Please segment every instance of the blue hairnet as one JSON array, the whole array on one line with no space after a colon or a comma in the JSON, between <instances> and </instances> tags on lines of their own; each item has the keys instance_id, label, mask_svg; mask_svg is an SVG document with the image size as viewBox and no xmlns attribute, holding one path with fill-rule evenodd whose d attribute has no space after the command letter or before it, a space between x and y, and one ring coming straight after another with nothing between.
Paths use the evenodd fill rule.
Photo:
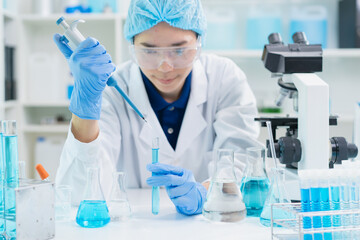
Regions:
<instances>
[{"instance_id":1,"label":"blue hairnet","mask_svg":"<svg viewBox=\"0 0 360 240\"><path fill-rule=\"evenodd\" d=\"M203 39L206 31L206 20L200 0L132 0L129 7L128 14L124 28L124 32L125 38L130 42L134 36L150 28L163 21L174 27L186 30L191 30L199 34Z\"/></svg>"}]
</instances>

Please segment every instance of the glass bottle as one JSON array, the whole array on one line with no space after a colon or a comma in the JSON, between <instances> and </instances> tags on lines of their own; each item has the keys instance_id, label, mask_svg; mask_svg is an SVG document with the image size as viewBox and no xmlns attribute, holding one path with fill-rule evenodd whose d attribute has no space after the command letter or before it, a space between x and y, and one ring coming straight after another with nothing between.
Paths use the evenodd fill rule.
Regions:
<instances>
[{"instance_id":1,"label":"glass bottle","mask_svg":"<svg viewBox=\"0 0 360 240\"><path fill-rule=\"evenodd\" d=\"M112 221L120 221L128 219L131 215L131 210L130 206L125 189L125 173L123 172L114 172L113 175L113 181L111 193L109 202L108 207L109 205L109 210L110 216Z\"/></svg>"},{"instance_id":2,"label":"glass bottle","mask_svg":"<svg viewBox=\"0 0 360 240\"><path fill-rule=\"evenodd\" d=\"M80 226L88 228L95 228L104 226L110 222L110 218L109 213L105 199L103 193L101 189L99 178L99 168L95 168L91 167L93 168L88 168L87 173L87 182L84 197L79 206L76 218L76 221Z\"/></svg>"},{"instance_id":3,"label":"glass bottle","mask_svg":"<svg viewBox=\"0 0 360 240\"><path fill-rule=\"evenodd\" d=\"M247 216L260 217L266 198L270 188L270 183L268 178L266 175L264 168L265 152L264 148L255 147L251 147L246 149L247 161L247 166L245 171L245 175L242 179L241 186L241 191L243 198L247 211Z\"/></svg>"},{"instance_id":4,"label":"glass bottle","mask_svg":"<svg viewBox=\"0 0 360 240\"><path fill-rule=\"evenodd\" d=\"M234 154L233 150L225 149L220 149L216 151L215 165L215 169L203 208L203 216L209 220L225 222L233 222L243 220L246 215L246 210L245 205L243 202L239 186L234 171Z\"/></svg>"}]
</instances>

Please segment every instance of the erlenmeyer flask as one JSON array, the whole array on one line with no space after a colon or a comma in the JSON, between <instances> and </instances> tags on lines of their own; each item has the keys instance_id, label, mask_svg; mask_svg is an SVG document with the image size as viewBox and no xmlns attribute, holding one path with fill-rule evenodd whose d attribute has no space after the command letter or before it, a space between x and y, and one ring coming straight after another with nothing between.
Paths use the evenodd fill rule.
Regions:
<instances>
[{"instance_id":1,"label":"erlenmeyer flask","mask_svg":"<svg viewBox=\"0 0 360 240\"><path fill-rule=\"evenodd\" d=\"M260 147L252 147L246 149L247 159L247 167L245 171L245 175L242 179L241 188L240 188L247 211L247 216L260 217L266 198L270 188L270 183L268 178L266 175L264 168L265 153L265 149Z\"/></svg>"},{"instance_id":2,"label":"erlenmeyer flask","mask_svg":"<svg viewBox=\"0 0 360 240\"><path fill-rule=\"evenodd\" d=\"M114 172L113 175L113 181L111 193L109 203L108 202L110 216L112 221L117 221L124 220L128 219L131 215L131 210L125 189L125 173L123 172Z\"/></svg>"},{"instance_id":3,"label":"erlenmeyer flask","mask_svg":"<svg viewBox=\"0 0 360 240\"><path fill-rule=\"evenodd\" d=\"M84 197L79 206L76 218L76 221L80 226L88 228L94 228L101 227L105 225L110 222L110 218L108 208L102 192L99 180L99 168L88 168L87 173L87 182Z\"/></svg>"},{"instance_id":4,"label":"erlenmeyer flask","mask_svg":"<svg viewBox=\"0 0 360 240\"><path fill-rule=\"evenodd\" d=\"M285 170L280 168L272 168L271 173L271 185L260 217L260 221L262 225L269 227L271 226L271 205L275 203L290 203L287 193L285 189ZM292 218L289 213L279 208L273 208L273 219L287 219ZM275 227L280 225L274 224Z\"/></svg>"},{"instance_id":5,"label":"erlenmeyer flask","mask_svg":"<svg viewBox=\"0 0 360 240\"><path fill-rule=\"evenodd\" d=\"M239 221L245 218L246 212L245 204L243 202L239 186L234 171L234 154L233 150L223 149L216 150L216 158L214 175L212 177L210 185L203 208L203 216L209 220L227 222L232 222Z\"/></svg>"}]
</instances>

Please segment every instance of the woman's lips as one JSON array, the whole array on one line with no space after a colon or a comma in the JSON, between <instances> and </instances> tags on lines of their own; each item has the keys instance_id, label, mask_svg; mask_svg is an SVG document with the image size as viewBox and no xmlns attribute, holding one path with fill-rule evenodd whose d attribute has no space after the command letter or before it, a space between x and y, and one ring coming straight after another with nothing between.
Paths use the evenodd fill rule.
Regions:
<instances>
[{"instance_id":1,"label":"woman's lips","mask_svg":"<svg viewBox=\"0 0 360 240\"><path fill-rule=\"evenodd\" d=\"M172 82L174 79L175 81L175 78L165 79L159 79L158 77L158 81L164 84L168 84Z\"/></svg>"}]
</instances>

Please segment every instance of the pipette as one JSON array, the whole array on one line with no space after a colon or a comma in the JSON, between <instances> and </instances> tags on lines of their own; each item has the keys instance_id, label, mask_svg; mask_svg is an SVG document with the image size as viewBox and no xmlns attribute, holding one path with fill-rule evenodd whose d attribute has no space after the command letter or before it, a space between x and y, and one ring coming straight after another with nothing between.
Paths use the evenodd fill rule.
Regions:
<instances>
[{"instance_id":1,"label":"pipette","mask_svg":"<svg viewBox=\"0 0 360 240\"><path fill-rule=\"evenodd\" d=\"M70 48L74 50L81 42L85 40L85 37L81 34L77 28L77 24L80 23L84 23L85 21L80 19L73 22L70 25L66 22L64 17L60 17L57 21L56 23L62 27L65 31L64 35L62 38L62 40L69 44ZM125 100L134 110L147 124L146 118L143 115L135 105L123 91L118 85L115 79L111 76L110 76L107 82L107 85L110 86L114 87L121 95Z\"/></svg>"},{"instance_id":2,"label":"pipette","mask_svg":"<svg viewBox=\"0 0 360 240\"><path fill-rule=\"evenodd\" d=\"M152 190L152 212L155 216L156 215L159 213L159 187L154 187L153 185ZM158 159L159 143L159 138L157 137L153 139L152 146L152 163L158 163ZM151 174L154 175L154 174L155 173Z\"/></svg>"},{"instance_id":3,"label":"pipette","mask_svg":"<svg viewBox=\"0 0 360 240\"><path fill-rule=\"evenodd\" d=\"M269 137L270 149L272 157L274 161L275 168L277 168L277 163L275 147L274 142L273 136L272 132L271 121L266 121L267 128Z\"/></svg>"}]
</instances>

